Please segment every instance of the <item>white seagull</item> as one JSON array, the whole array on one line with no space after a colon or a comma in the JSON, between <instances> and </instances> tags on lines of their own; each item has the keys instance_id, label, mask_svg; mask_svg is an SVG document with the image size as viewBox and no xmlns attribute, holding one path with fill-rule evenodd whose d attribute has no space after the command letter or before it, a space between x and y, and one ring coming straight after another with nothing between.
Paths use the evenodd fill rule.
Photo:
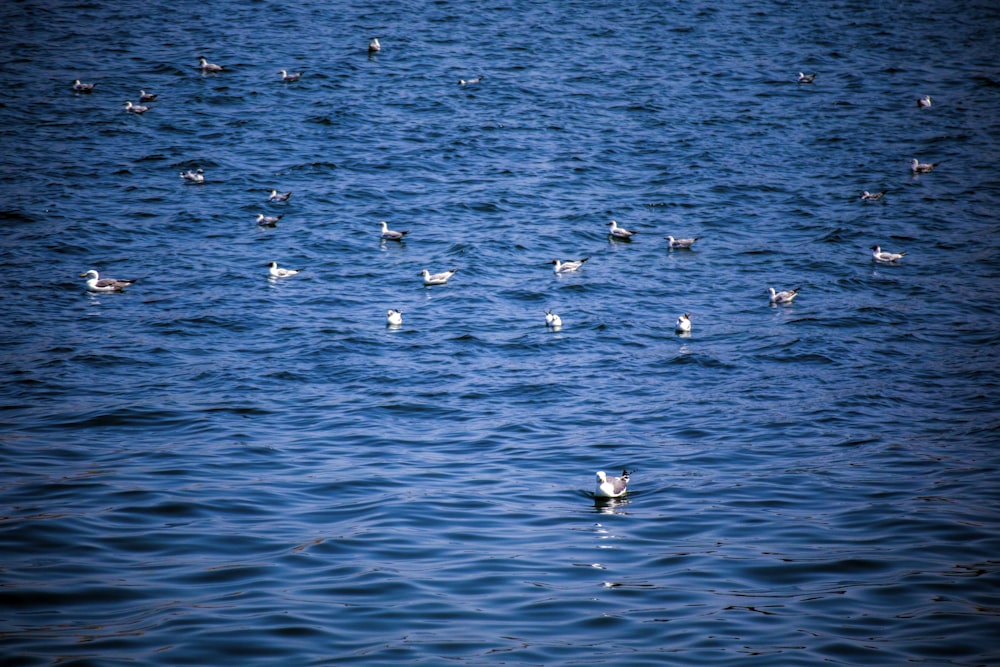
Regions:
<instances>
[{"instance_id":1,"label":"white seagull","mask_svg":"<svg viewBox=\"0 0 1000 667\"><path fill-rule=\"evenodd\" d=\"M149 110L149 106L139 105L135 105L130 101L126 102L125 110L136 114L140 114L144 113Z\"/></svg>"},{"instance_id":2,"label":"white seagull","mask_svg":"<svg viewBox=\"0 0 1000 667\"><path fill-rule=\"evenodd\" d=\"M83 83L78 79L74 81L74 90L78 92L91 92L95 88L96 84L94 83Z\"/></svg>"},{"instance_id":3,"label":"white seagull","mask_svg":"<svg viewBox=\"0 0 1000 667\"><path fill-rule=\"evenodd\" d=\"M801 288L797 288L789 290L785 290L778 292L772 287L769 287L770 297L770 304L791 304Z\"/></svg>"},{"instance_id":4,"label":"white seagull","mask_svg":"<svg viewBox=\"0 0 1000 667\"><path fill-rule=\"evenodd\" d=\"M562 321L559 315L551 312L550 310L546 310L546 326L555 328L557 327L561 327Z\"/></svg>"},{"instance_id":5,"label":"white seagull","mask_svg":"<svg viewBox=\"0 0 1000 667\"><path fill-rule=\"evenodd\" d=\"M386 221L379 221L382 228L381 237L382 240L386 240L401 241L408 231L398 231L390 230Z\"/></svg>"},{"instance_id":6,"label":"white seagull","mask_svg":"<svg viewBox=\"0 0 1000 667\"><path fill-rule=\"evenodd\" d=\"M287 269L278 267L277 262L273 261L269 263L269 272L272 277L277 278L283 278L293 276L300 272L302 269Z\"/></svg>"},{"instance_id":7,"label":"white seagull","mask_svg":"<svg viewBox=\"0 0 1000 667\"><path fill-rule=\"evenodd\" d=\"M873 193L866 190L859 195L860 199L864 201L878 201L883 198L887 191L881 191Z\"/></svg>"},{"instance_id":8,"label":"white seagull","mask_svg":"<svg viewBox=\"0 0 1000 667\"><path fill-rule=\"evenodd\" d=\"M892 263L898 261L906 254L905 252L895 253L881 250L879 245L877 244L871 247L873 259L874 261L884 263Z\"/></svg>"},{"instance_id":9,"label":"white seagull","mask_svg":"<svg viewBox=\"0 0 1000 667\"><path fill-rule=\"evenodd\" d=\"M674 249L690 249L693 245L700 237L686 238L680 238L676 239L672 236L667 235L664 239L668 240L669 248Z\"/></svg>"},{"instance_id":10,"label":"white seagull","mask_svg":"<svg viewBox=\"0 0 1000 667\"><path fill-rule=\"evenodd\" d=\"M926 95L917 99L916 104L917 108L926 108L932 106L931 97L928 95Z\"/></svg>"},{"instance_id":11,"label":"white seagull","mask_svg":"<svg viewBox=\"0 0 1000 667\"><path fill-rule=\"evenodd\" d=\"M472 79L459 79L458 83L463 86L467 85L471 85L479 83L485 78L481 75L479 77Z\"/></svg>"},{"instance_id":12,"label":"white seagull","mask_svg":"<svg viewBox=\"0 0 1000 667\"><path fill-rule=\"evenodd\" d=\"M371 39L368 45L368 53L376 53L381 50L381 46L378 38L371 38Z\"/></svg>"},{"instance_id":13,"label":"white seagull","mask_svg":"<svg viewBox=\"0 0 1000 667\"><path fill-rule=\"evenodd\" d=\"M689 313L685 313L679 316L675 324L675 331L682 333L687 333L691 331L691 322Z\"/></svg>"},{"instance_id":14,"label":"white seagull","mask_svg":"<svg viewBox=\"0 0 1000 667\"><path fill-rule=\"evenodd\" d=\"M943 162L931 163L920 163L915 157L911 161L911 170L914 174L923 173L928 173Z\"/></svg>"},{"instance_id":15,"label":"white seagull","mask_svg":"<svg viewBox=\"0 0 1000 667\"><path fill-rule=\"evenodd\" d=\"M615 220L611 220L608 224L610 226L609 235L615 238L626 240L630 240L632 236L639 232L629 230L619 227Z\"/></svg>"},{"instance_id":16,"label":"white seagull","mask_svg":"<svg viewBox=\"0 0 1000 667\"><path fill-rule=\"evenodd\" d=\"M89 270L79 276L87 278L86 283L89 290L100 292L110 292L123 291L125 287L129 286L135 282L135 280L126 280L107 278L101 279L97 270Z\"/></svg>"},{"instance_id":17,"label":"white seagull","mask_svg":"<svg viewBox=\"0 0 1000 667\"><path fill-rule=\"evenodd\" d=\"M148 93L144 90L140 90L140 95L139 99L140 103L153 102L157 97L157 93Z\"/></svg>"},{"instance_id":18,"label":"white seagull","mask_svg":"<svg viewBox=\"0 0 1000 667\"><path fill-rule=\"evenodd\" d=\"M423 282L425 286L436 285L444 285L459 269L455 269L434 274L431 274L427 269L423 269L420 275L423 275Z\"/></svg>"},{"instance_id":19,"label":"white seagull","mask_svg":"<svg viewBox=\"0 0 1000 667\"><path fill-rule=\"evenodd\" d=\"M302 74L301 72L297 73L288 73L283 68L280 72L283 82L293 82L297 81L301 78Z\"/></svg>"},{"instance_id":20,"label":"white seagull","mask_svg":"<svg viewBox=\"0 0 1000 667\"><path fill-rule=\"evenodd\" d=\"M398 310L390 309L387 312L387 326L398 326L402 324L402 311Z\"/></svg>"},{"instance_id":21,"label":"white seagull","mask_svg":"<svg viewBox=\"0 0 1000 667\"><path fill-rule=\"evenodd\" d=\"M189 170L186 172L180 172L180 177L185 180L194 183L204 183L205 179L203 169L199 168L193 171Z\"/></svg>"},{"instance_id":22,"label":"white seagull","mask_svg":"<svg viewBox=\"0 0 1000 667\"><path fill-rule=\"evenodd\" d=\"M280 193L276 190L272 189L268 199L269 201L280 202L288 201L292 194L292 192Z\"/></svg>"},{"instance_id":23,"label":"white seagull","mask_svg":"<svg viewBox=\"0 0 1000 667\"><path fill-rule=\"evenodd\" d=\"M798 78L798 83L812 83L816 77L816 73L807 75L799 71Z\"/></svg>"},{"instance_id":24,"label":"white seagull","mask_svg":"<svg viewBox=\"0 0 1000 667\"><path fill-rule=\"evenodd\" d=\"M569 260L562 262L556 258L549 263L556 265L554 267L554 272L557 274L568 272L573 272L579 270L585 262L589 260L589 257L585 257L579 260Z\"/></svg>"},{"instance_id":25,"label":"white seagull","mask_svg":"<svg viewBox=\"0 0 1000 667\"><path fill-rule=\"evenodd\" d=\"M199 58L200 65L200 69L205 73L212 72L218 72L223 71L223 67L217 64L212 63L208 62L204 56Z\"/></svg>"},{"instance_id":26,"label":"white seagull","mask_svg":"<svg viewBox=\"0 0 1000 667\"><path fill-rule=\"evenodd\" d=\"M258 214L256 221L258 225L272 227L274 226L282 219L283 215L273 216L266 216L263 214Z\"/></svg>"},{"instance_id":27,"label":"white seagull","mask_svg":"<svg viewBox=\"0 0 1000 667\"><path fill-rule=\"evenodd\" d=\"M621 476L608 475L603 471L596 472L596 486L594 494L596 498L615 498L623 496L627 491L627 485L630 479L629 474L627 470L623 470Z\"/></svg>"}]
</instances>

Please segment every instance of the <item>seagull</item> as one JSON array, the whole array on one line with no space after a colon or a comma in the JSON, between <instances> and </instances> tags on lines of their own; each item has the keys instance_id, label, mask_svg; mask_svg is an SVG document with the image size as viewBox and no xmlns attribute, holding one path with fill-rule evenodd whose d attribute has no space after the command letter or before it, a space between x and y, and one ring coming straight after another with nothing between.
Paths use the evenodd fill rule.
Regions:
<instances>
[{"instance_id":1,"label":"seagull","mask_svg":"<svg viewBox=\"0 0 1000 667\"><path fill-rule=\"evenodd\" d=\"M269 196L269 201L281 202L288 201L292 194L290 191L285 193L279 193L275 190L273 188Z\"/></svg>"},{"instance_id":2,"label":"seagull","mask_svg":"<svg viewBox=\"0 0 1000 667\"><path fill-rule=\"evenodd\" d=\"M283 278L293 276L300 272L302 269L293 269L279 268L276 261L269 262L269 272L272 277L279 278Z\"/></svg>"},{"instance_id":3,"label":"seagull","mask_svg":"<svg viewBox=\"0 0 1000 667\"><path fill-rule=\"evenodd\" d=\"M459 79L458 83L463 86L468 85L476 84L481 82L484 78L481 74L479 77L472 79Z\"/></svg>"},{"instance_id":4,"label":"seagull","mask_svg":"<svg viewBox=\"0 0 1000 667\"><path fill-rule=\"evenodd\" d=\"M204 183L205 179L203 169L199 168L195 171L189 170L186 172L180 172L180 177L185 180L195 183Z\"/></svg>"},{"instance_id":5,"label":"seagull","mask_svg":"<svg viewBox=\"0 0 1000 667\"><path fill-rule=\"evenodd\" d=\"M387 310L387 326L398 326L402 324L402 311L391 309Z\"/></svg>"},{"instance_id":6,"label":"seagull","mask_svg":"<svg viewBox=\"0 0 1000 667\"><path fill-rule=\"evenodd\" d=\"M376 53L381 50L381 46L378 38L371 38L371 39L368 45L368 53Z\"/></svg>"},{"instance_id":7,"label":"seagull","mask_svg":"<svg viewBox=\"0 0 1000 667\"><path fill-rule=\"evenodd\" d=\"M877 244L871 247L873 254L873 260L877 262L886 263L893 263L901 259L906 254L905 252L895 253L881 250L879 245Z\"/></svg>"},{"instance_id":8,"label":"seagull","mask_svg":"<svg viewBox=\"0 0 1000 667\"><path fill-rule=\"evenodd\" d=\"M205 57L199 57L200 64L200 68L204 73L213 72L218 72L223 71L223 67L217 64L209 63Z\"/></svg>"},{"instance_id":9,"label":"seagull","mask_svg":"<svg viewBox=\"0 0 1000 667\"><path fill-rule=\"evenodd\" d=\"M263 226L273 227L279 222L283 215L273 216L266 216L263 214L258 214L256 221L258 225Z\"/></svg>"},{"instance_id":10,"label":"seagull","mask_svg":"<svg viewBox=\"0 0 1000 667\"><path fill-rule=\"evenodd\" d=\"M612 220L606 224L610 225L609 233L612 237L625 240L629 240L632 236L638 232L634 231L630 231L620 227L615 220Z\"/></svg>"},{"instance_id":11,"label":"seagull","mask_svg":"<svg viewBox=\"0 0 1000 667\"><path fill-rule=\"evenodd\" d=\"M675 331L682 333L687 333L691 331L691 322L689 313L686 313L679 316L675 324Z\"/></svg>"},{"instance_id":12,"label":"seagull","mask_svg":"<svg viewBox=\"0 0 1000 667\"><path fill-rule=\"evenodd\" d=\"M676 239L672 236L669 235L664 238L668 241L670 249L690 249L693 245L700 237L686 238L682 238Z\"/></svg>"},{"instance_id":13,"label":"seagull","mask_svg":"<svg viewBox=\"0 0 1000 667\"><path fill-rule=\"evenodd\" d=\"M423 282L425 286L436 285L444 285L459 269L455 269L435 274L430 274L428 270L424 269L421 273L423 277Z\"/></svg>"},{"instance_id":14,"label":"seagull","mask_svg":"<svg viewBox=\"0 0 1000 667\"><path fill-rule=\"evenodd\" d=\"M770 304L791 304L801 288L798 288L776 292L773 287L769 287L770 295Z\"/></svg>"},{"instance_id":15,"label":"seagull","mask_svg":"<svg viewBox=\"0 0 1000 667\"><path fill-rule=\"evenodd\" d=\"M74 81L74 90L78 92L91 92L95 88L96 84L94 83L83 83L78 79Z\"/></svg>"},{"instance_id":16,"label":"seagull","mask_svg":"<svg viewBox=\"0 0 1000 667\"><path fill-rule=\"evenodd\" d=\"M101 279L97 270L88 270L87 272L80 274L80 277L87 277L86 283L89 290L100 292L110 292L123 291L125 287L129 286L135 282L135 280L124 280L107 278Z\"/></svg>"},{"instance_id":17,"label":"seagull","mask_svg":"<svg viewBox=\"0 0 1000 667\"><path fill-rule=\"evenodd\" d=\"M379 221L382 228L381 237L382 240L386 240L401 241L408 231L399 231L389 230L388 225L386 221Z\"/></svg>"},{"instance_id":18,"label":"seagull","mask_svg":"<svg viewBox=\"0 0 1000 667\"><path fill-rule=\"evenodd\" d=\"M561 327L562 321L559 315L551 312L550 310L546 310L546 326L554 328Z\"/></svg>"},{"instance_id":19,"label":"seagull","mask_svg":"<svg viewBox=\"0 0 1000 667\"><path fill-rule=\"evenodd\" d=\"M585 257L579 260L569 260L562 262L557 259L552 260L550 264L554 264L554 272L557 274L569 272L574 272L580 269L585 262L589 260L589 257Z\"/></svg>"},{"instance_id":20,"label":"seagull","mask_svg":"<svg viewBox=\"0 0 1000 667\"><path fill-rule=\"evenodd\" d=\"M916 174L919 173L928 173L943 162L931 163L921 163L914 157L911 162L911 171Z\"/></svg>"},{"instance_id":21,"label":"seagull","mask_svg":"<svg viewBox=\"0 0 1000 667\"><path fill-rule=\"evenodd\" d=\"M926 95L921 98L918 98L915 105L919 108L926 108L932 106L931 97L928 95Z\"/></svg>"},{"instance_id":22,"label":"seagull","mask_svg":"<svg viewBox=\"0 0 1000 667\"><path fill-rule=\"evenodd\" d=\"M798 78L798 83L812 83L817 75L814 74L807 75L799 71Z\"/></svg>"},{"instance_id":23,"label":"seagull","mask_svg":"<svg viewBox=\"0 0 1000 667\"><path fill-rule=\"evenodd\" d=\"M299 80L302 75L302 72L296 73L287 73L284 69L280 71L281 75L284 82L294 82Z\"/></svg>"},{"instance_id":24,"label":"seagull","mask_svg":"<svg viewBox=\"0 0 1000 667\"><path fill-rule=\"evenodd\" d=\"M140 114L144 113L149 110L149 106L139 105L135 105L130 101L126 101L125 111Z\"/></svg>"},{"instance_id":25,"label":"seagull","mask_svg":"<svg viewBox=\"0 0 1000 667\"><path fill-rule=\"evenodd\" d=\"M627 491L627 485L630 479L629 474L627 470L623 470L621 476L608 475L603 471L596 472L596 486L594 496L600 498L615 498L623 496Z\"/></svg>"},{"instance_id":26,"label":"seagull","mask_svg":"<svg viewBox=\"0 0 1000 667\"><path fill-rule=\"evenodd\" d=\"M140 103L152 102L157 98L157 94L153 93L148 93L141 89L139 99Z\"/></svg>"},{"instance_id":27,"label":"seagull","mask_svg":"<svg viewBox=\"0 0 1000 667\"><path fill-rule=\"evenodd\" d=\"M878 201L883 198L887 191L882 191L871 193L865 189L859 196L860 199L866 201Z\"/></svg>"}]
</instances>

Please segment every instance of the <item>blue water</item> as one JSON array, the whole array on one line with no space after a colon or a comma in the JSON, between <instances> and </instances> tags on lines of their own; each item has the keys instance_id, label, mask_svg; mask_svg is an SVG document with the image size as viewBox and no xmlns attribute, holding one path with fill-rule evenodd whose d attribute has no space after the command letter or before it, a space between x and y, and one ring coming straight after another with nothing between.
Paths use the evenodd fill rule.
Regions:
<instances>
[{"instance_id":1,"label":"blue water","mask_svg":"<svg viewBox=\"0 0 1000 667\"><path fill-rule=\"evenodd\" d=\"M994 2L942 3L483 2L22 2L0 4L6 38L0 47L0 202L4 275L0 324L0 656L4 665L489 664L576 665L997 665L1000 606L1000 302L1000 11ZM594 502L594 472L633 470L630 494L618 502ZM123 293L89 294L79 274L89 269L138 281ZM802 288L793 306L770 307L767 287ZM550 260L591 257L579 273L554 276ZM142 88L160 95L143 116L124 112ZM445 287L424 288L418 273L460 269ZM898 265L873 265L869 246L907 253ZM607 238L609 219L640 232L630 244ZM403 243L380 243L378 221L410 232ZM692 251L667 251L665 235L701 237ZM285 280L268 279L268 262L304 270ZM943 164L927 175L910 174L912 157ZM226 70L206 76L196 68L202 54ZM692 335L677 336L673 321L691 312ZM188 185L177 174L199 167L208 182ZM257 227L256 214L285 215L275 228ZM271 188L294 193L286 205L266 202ZM883 202L860 202L858 192L887 189ZM386 328L387 309L403 310L403 326ZM559 332L545 328L545 309L563 317ZM90 95L72 91L75 78L99 84ZM281 83L279 69L305 72L296 84ZM369 57L366 42L377 35L384 49ZM798 71L818 74L814 84L797 84Z\"/></svg>"}]
</instances>

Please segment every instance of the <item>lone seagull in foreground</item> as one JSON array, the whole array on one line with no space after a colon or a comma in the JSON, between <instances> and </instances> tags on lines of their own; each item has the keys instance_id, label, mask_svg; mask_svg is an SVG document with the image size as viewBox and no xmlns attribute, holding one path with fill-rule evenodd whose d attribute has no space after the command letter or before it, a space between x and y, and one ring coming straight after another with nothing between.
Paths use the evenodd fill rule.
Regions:
<instances>
[{"instance_id":1,"label":"lone seagull in foreground","mask_svg":"<svg viewBox=\"0 0 1000 667\"><path fill-rule=\"evenodd\" d=\"M627 491L627 485L630 479L629 474L627 470L623 470L621 476L608 475L603 471L596 472L596 486L594 494L596 498L615 498L623 496Z\"/></svg>"},{"instance_id":2,"label":"lone seagull in foreground","mask_svg":"<svg viewBox=\"0 0 1000 667\"><path fill-rule=\"evenodd\" d=\"M471 85L479 83L485 78L481 75L479 77L472 79L459 79L458 83L463 86L467 85Z\"/></svg>"},{"instance_id":3,"label":"lone seagull in foreground","mask_svg":"<svg viewBox=\"0 0 1000 667\"><path fill-rule=\"evenodd\" d=\"M269 272L272 277L277 278L283 278L293 276L300 272L302 269L287 269L278 267L277 262L273 261L269 263Z\"/></svg>"},{"instance_id":4,"label":"lone seagull in foreground","mask_svg":"<svg viewBox=\"0 0 1000 667\"><path fill-rule=\"evenodd\" d=\"M390 230L386 221L379 221L382 228L381 237L382 240L386 240L401 241L408 231L398 231Z\"/></svg>"},{"instance_id":5,"label":"lone seagull in foreground","mask_svg":"<svg viewBox=\"0 0 1000 667\"><path fill-rule=\"evenodd\" d=\"M297 73L288 73L283 68L280 72L283 82L293 82L297 81L301 78L302 74L301 72Z\"/></svg>"},{"instance_id":6,"label":"lone seagull in foreground","mask_svg":"<svg viewBox=\"0 0 1000 667\"><path fill-rule=\"evenodd\" d=\"M289 200L293 192L280 193L273 189L272 190L268 199L275 202L284 202Z\"/></svg>"},{"instance_id":7,"label":"lone seagull in foreground","mask_svg":"<svg viewBox=\"0 0 1000 667\"><path fill-rule=\"evenodd\" d=\"M905 252L895 253L881 250L879 245L877 244L871 247L873 254L873 260L877 262L886 263L892 263L898 261L907 254Z\"/></svg>"},{"instance_id":8,"label":"lone seagull in foreground","mask_svg":"<svg viewBox=\"0 0 1000 667\"><path fill-rule=\"evenodd\" d=\"M149 110L149 106L139 105L135 105L130 101L126 102L125 110L136 114L140 114L144 113Z\"/></svg>"},{"instance_id":9,"label":"lone seagull in foreground","mask_svg":"<svg viewBox=\"0 0 1000 667\"><path fill-rule=\"evenodd\" d=\"M680 238L676 239L672 236L667 235L664 239L668 240L669 249L691 249L692 245L701 237L685 238Z\"/></svg>"},{"instance_id":10,"label":"lone seagull in foreground","mask_svg":"<svg viewBox=\"0 0 1000 667\"><path fill-rule=\"evenodd\" d=\"M931 163L920 163L915 157L911 161L911 170L914 174L923 173L928 173L943 162Z\"/></svg>"},{"instance_id":11,"label":"lone seagull in foreground","mask_svg":"<svg viewBox=\"0 0 1000 667\"><path fill-rule=\"evenodd\" d=\"M194 183L204 183L205 179L203 169L199 168L193 171L189 170L186 172L180 172L180 177L185 180Z\"/></svg>"},{"instance_id":12,"label":"lone seagull in foreground","mask_svg":"<svg viewBox=\"0 0 1000 667\"><path fill-rule=\"evenodd\" d=\"M557 274L568 272L573 272L579 270L585 262L589 260L589 257L585 257L579 260L569 260L562 262L557 259L552 260L550 264L554 264L554 272Z\"/></svg>"},{"instance_id":13,"label":"lone seagull in foreground","mask_svg":"<svg viewBox=\"0 0 1000 667\"><path fill-rule=\"evenodd\" d=\"M917 99L916 104L917 108L926 108L932 106L931 97L928 95L926 95Z\"/></svg>"},{"instance_id":14,"label":"lone seagull in foreground","mask_svg":"<svg viewBox=\"0 0 1000 667\"><path fill-rule=\"evenodd\" d=\"M546 310L546 326L554 328L561 327L562 325L562 321L559 315L551 312L550 310Z\"/></svg>"},{"instance_id":15,"label":"lone seagull in foreground","mask_svg":"<svg viewBox=\"0 0 1000 667\"><path fill-rule=\"evenodd\" d=\"M79 276L87 278L86 283L89 290L100 292L110 292L123 291L125 287L129 286L135 282L135 280L126 280L107 278L101 279L97 270L89 270Z\"/></svg>"},{"instance_id":16,"label":"lone seagull in foreground","mask_svg":"<svg viewBox=\"0 0 1000 667\"><path fill-rule=\"evenodd\" d=\"M791 304L801 288L798 288L776 292L773 287L769 287L770 297L770 303L776 305Z\"/></svg>"},{"instance_id":17,"label":"lone seagull in foreground","mask_svg":"<svg viewBox=\"0 0 1000 667\"><path fill-rule=\"evenodd\" d=\"M455 269L434 274L430 274L428 270L424 269L421 273L423 277L423 282L425 286L436 285L444 285L459 269Z\"/></svg>"},{"instance_id":18,"label":"lone seagull in foreground","mask_svg":"<svg viewBox=\"0 0 1000 667\"><path fill-rule=\"evenodd\" d=\"M92 92L96 85L95 83L83 83L78 79L74 81L74 90L78 92Z\"/></svg>"},{"instance_id":19,"label":"lone seagull in foreground","mask_svg":"<svg viewBox=\"0 0 1000 667\"><path fill-rule=\"evenodd\" d=\"M391 309L387 311L387 326L398 326L402 324L402 311Z\"/></svg>"},{"instance_id":20,"label":"lone seagull in foreground","mask_svg":"<svg viewBox=\"0 0 1000 667\"><path fill-rule=\"evenodd\" d=\"M258 214L256 221L258 225L262 226L273 227L280 221L283 215L273 216L266 216L263 214Z\"/></svg>"},{"instance_id":21,"label":"lone seagull in foreground","mask_svg":"<svg viewBox=\"0 0 1000 667\"><path fill-rule=\"evenodd\" d=\"M689 313L685 313L679 316L675 324L675 331L679 333L689 333L691 330L691 322Z\"/></svg>"},{"instance_id":22,"label":"lone seagull in foreground","mask_svg":"<svg viewBox=\"0 0 1000 667\"><path fill-rule=\"evenodd\" d=\"M619 227L615 220L611 220L608 224L610 226L609 235L615 238L625 240L630 240L632 236L639 232L629 230Z\"/></svg>"},{"instance_id":23,"label":"lone seagull in foreground","mask_svg":"<svg viewBox=\"0 0 1000 667\"><path fill-rule=\"evenodd\" d=\"M148 93L144 90L140 90L140 95L139 99L140 103L145 103L154 101L157 97L157 93Z\"/></svg>"},{"instance_id":24,"label":"lone seagull in foreground","mask_svg":"<svg viewBox=\"0 0 1000 667\"><path fill-rule=\"evenodd\" d=\"M860 199L864 201L878 201L882 199L886 193L886 191L882 191L871 193L865 189L859 196Z\"/></svg>"},{"instance_id":25,"label":"lone seagull in foreground","mask_svg":"<svg viewBox=\"0 0 1000 667\"><path fill-rule=\"evenodd\" d=\"M223 71L223 67L220 65L208 62L205 57L200 57L199 60L200 64L200 68L203 72L207 73L212 72L218 72Z\"/></svg>"},{"instance_id":26,"label":"lone seagull in foreground","mask_svg":"<svg viewBox=\"0 0 1000 667\"><path fill-rule=\"evenodd\" d=\"M799 71L798 78L798 83L812 83L816 77L816 73L807 75Z\"/></svg>"},{"instance_id":27,"label":"lone seagull in foreground","mask_svg":"<svg viewBox=\"0 0 1000 667\"><path fill-rule=\"evenodd\" d=\"M371 39L368 45L368 53L376 53L381 50L381 46L378 38L371 38Z\"/></svg>"}]
</instances>

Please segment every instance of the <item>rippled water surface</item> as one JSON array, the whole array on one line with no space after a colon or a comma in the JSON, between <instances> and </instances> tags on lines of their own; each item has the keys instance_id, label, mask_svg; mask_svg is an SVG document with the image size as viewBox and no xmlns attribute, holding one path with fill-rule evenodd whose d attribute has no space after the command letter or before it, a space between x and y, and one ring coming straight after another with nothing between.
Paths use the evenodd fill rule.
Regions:
<instances>
[{"instance_id":1,"label":"rippled water surface","mask_svg":"<svg viewBox=\"0 0 1000 667\"><path fill-rule=\"evenodd\" d=\"M0 130L3 289L0 436L0 662L11 665L232 664L997 665L1000 608L998 486L1000 200L1000 12L994 3L568 2L51 2L2 3ZM633 470L629 495L615 502L594 501L594 473ZM138 280L123 293L88 293L80 272ZM802 288L792 306L769 306L767 287ZM423 287L421 269L459 271L444 287ZM555 276L550 260L590 258L578 273ZM143 116L123 110L144 89L159 94ZM896 265L873 264L869 246L907 253ZM380 242L378 221L409 232L402 243ZM639 232L631 243L608 239L609 220ZM692 251L668 250L664 236L700 237ZM289 279L268 279L268 262L304 270ZM910 158L942 164L929 174L911 175ZM178 172L202 168L205 184L184 183ZM690 312L692 334L675 334L674 319ZM200 74L199 55L226 68L219 74ZM267 202L270 189L294 192L287 204ZM257 214L284 215L274 228L257 226ZM386 327L387 309L403 310L403 326ZM861 190L888 191L882 202L859 201ZM75 93L73 79L98 83L93 93ZM547 309L562 316L561 330L546 329ZM305 72L297 83L282 83L278 70Z\"/></svg>"}]
</instances>

